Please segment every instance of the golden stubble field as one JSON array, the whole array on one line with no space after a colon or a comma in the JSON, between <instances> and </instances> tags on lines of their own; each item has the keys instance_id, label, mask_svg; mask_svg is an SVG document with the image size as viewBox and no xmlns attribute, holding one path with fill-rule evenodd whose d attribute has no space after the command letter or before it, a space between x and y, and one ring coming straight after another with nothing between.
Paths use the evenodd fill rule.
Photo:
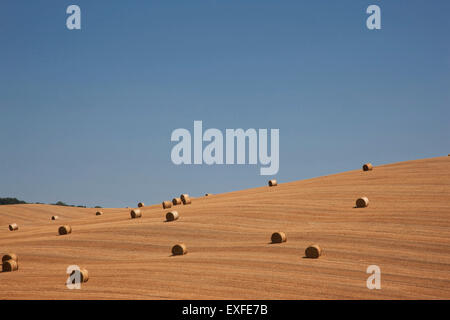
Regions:
<instances>
[{"instance_id":1,"label":"golden stubble field","mask_svg":"<svg viewBox=\"0 0 450 320\"><path fill-rule=\"evenodd\" d=\"M20 205L0 206L0 254L15 252L19 257L19 272L0 272L0 299L450 299L450 156L379 166L368 172L358 170L306 180L284 183L280 180L277 187L263 187L192 199L192 205L174 207L181 217L175 222L165 222L166 210L159 204L142 208L143 216L139 219L130 219L129 209L102 209L103 216L94 215L97 210L46 205ZM69 290L65 284L67 278L66 269L71 264L88 269L90 280L79 290ZM378 265L381 269L381 290L369 290L366 286L368 265ZM325 253L318 259L304 259L304 250L310 243L319 243ZM287 243L270 244L270 236L275 231L287 232ZM171 256L172 245L185 242L189 254L182 256ZM354 209L356 198L366 195L371 202L368 208ZM72 225L73 233L63 236L58 236L58 227L64 224ZM11 232L8 228L9 223L17 223L20 230ZM180 195L168 195L166 201ZM59 216L59 220L51 221L53 215Z\"/></svg>"}]
</instances>

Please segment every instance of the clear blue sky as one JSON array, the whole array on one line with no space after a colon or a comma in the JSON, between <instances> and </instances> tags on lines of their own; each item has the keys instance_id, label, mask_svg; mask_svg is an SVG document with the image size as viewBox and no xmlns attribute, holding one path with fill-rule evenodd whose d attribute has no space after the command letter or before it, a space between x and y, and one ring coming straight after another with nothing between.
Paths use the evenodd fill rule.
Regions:
<instances>
[{"instance_id":1,"label":"clear blue sky","mask_svg":"<svg viewBox=\"0 0 450 320\"><path fill-rule=\"evenodd\" d=\"M450 151L450 1L380 0L302 1L229 0L177 1L39 1L1 0L0 5L0 197L12 196L31 202L55 202L59 200L78 205L117 207L135 206L138 201L157 203L183 193L202 196L205 192L218 193L265 185L269 177L259 175L259 166L242 165L222 166L176 166L170 161L171 132L178 127L193 130L193 120L202 120L204 128L280 128L280 169L276 178L281 182L308 178L360 168L368 160L375 165L414 159L447 155ZM69 31L66 27L66 8L71 4L80 5L82 12L82 31ZM371 31L365 27L366 9L371 4L378 4L382 11L382 30Z\"/></svg>"}]
</instances>

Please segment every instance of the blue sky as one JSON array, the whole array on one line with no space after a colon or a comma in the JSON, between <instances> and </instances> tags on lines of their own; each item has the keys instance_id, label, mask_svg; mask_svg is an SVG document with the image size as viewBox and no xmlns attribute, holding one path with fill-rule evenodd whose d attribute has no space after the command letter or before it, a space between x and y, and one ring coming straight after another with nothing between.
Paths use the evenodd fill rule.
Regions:
<instances>
[{"instance_id":1,"label":"blue sky","mask_svg":"<svg viewBox=\"0 0 450 320\"><path fill-rule=\"evenodd\" d=\"M117 207L134 206L138 201L157 203L183 193L197 196L206 193L218 193L265 185L270 177L260 176L258 165L174 165L169 158L174 143L170 141L171 132L179 127L193 131L193 120L202 120L204 129L217 128L225 132L225 128L280 128L280 170L276 177L281 182L303 179L360 168L363 162L371 161L374 165L450 154L450 30L450 1L356 1L246 1L242 0L176 1L41 1L1 0L0 6L0 133L2 144L0 151L0 197L13 196L31 202L55 202L59 200L78 205ZM79 5L82 12L82 30L69 31L66 27L66 8L71 4ZM382 30L371 31L366 28L366 9L371 3L381 6Z\"/></svg>"}]
</instances>

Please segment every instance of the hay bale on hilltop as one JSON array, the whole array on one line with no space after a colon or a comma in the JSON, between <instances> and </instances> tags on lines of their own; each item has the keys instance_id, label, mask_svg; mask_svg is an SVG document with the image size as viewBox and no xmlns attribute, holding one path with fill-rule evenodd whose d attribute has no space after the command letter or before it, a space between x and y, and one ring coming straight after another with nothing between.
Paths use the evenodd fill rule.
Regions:
<instances>
[{"instance_id":1,"label":"hay bale on hilltop","mask_svg":"<svg viewBox=\"0 0 450 320\"><path fill-rule=\"evenodd\" d=\"M362 168L363 168L363 171L369 171L373 170L373 165L371 163L367 163L365 164L364 164Z\"/></svg>"},{"instance_id":2,"label":"hay bale on hilltop","mask_svg":"<svg viewBox=\"0 0 450 320\"><path fill-rule=\"evenodd\" d=\"M213 195L210 193L206 193L205 196L207 197Z\"/></svg>"},{"instance_id":3,"label":"hay bale on hilltop","mask_svg":"<svg viewBox=\"0 0 450 320\"><path fill-rule=\"evenodd\" d=\"M271 180L270 181L269 179L268 184L270 187L277 186L277 180L273 179Z\"/></svg>"},{"instance_id":4,"label":"hay bale on hilltop","mask_svg":"<svg viewBox=\"0 0 450 320\"><path fill-rule=\"evenodd\" d=\"M101 211L97 211L96 213L96 217L97 216L103 215L103 212Z\"/></svg>"},{"instance_id":5,"label":"hay bale on hilltop","mask_svg":"<svg viewBox=\"0 0 450 320\"><path fill-rule=\"evenodd\" d=\"M2 259L2 263L9 260L13 260L17 262L18 262L18 258L16 254L12 253L8 253L8 254L3 255Z\"/></svg>"},{"instance_id":6,"label":"hay bale on hilltop","mask_svg":"<svg viewBox=\"0 0 450 320\"><path fill-rule=\"evenodd\" d=\"M55 220L59 219L59 216L53 216L52 215L51 220Z\"/></svg>"},{"instance_id":7,"label":"hay bale on hilltop","mask_svg":"<svg viewBox=\"0 0 450 320\"><path fill-rule=\"evenodd\" d=\"M138 205L139 208L143 207L146 205L142 202L139 202Z\"/></svg>"},{"instance_id":8,"label":"hay bale on hilltop","mask_svg":"<svg viewBox=\"0 0 450 320\"><path fill-rule=\"evenodd\" d=\"M19 267L18 264L18 262L14 260L7 260L2 262L2 271L4 272L8 272L17 271Z\"/></svg>"},{"instance_id":9,"label":"hay bale on hilltop","mask_svg":"<svg viewBox=\"0 0 450 320\"><path fill-rule=\"evenodd\" d=\"M182 200L179 198L173 198L172 203L174 206L179 205L183 204L182 203Z\"/></svg>"},{"instance_id":10,"label":"hay bale on hilltop","mask_svg":"<svg viewBox=\"0 0 450 320\"><path fill-rule=\"evenodd\" d=\"M141 218L142 217L142 213L140 209L134 209L130 211L131 218L133 219L137 218Z\"/></svg>"},{"instance_id":11,"label":"hay bale on hilltop","mask_svg":"<svg viewBox=\"0 0 450 320\"><path fill-rule=\"evenodd\" d=\"M183 205L191 204L191 200L188 194L183 194L180 196L181 202L182 200Z\"/></svg>"},{"instance_id":12,"label":"hay bale on hilltop","mask_svg":"<svg viewBox=\"0 0 450 320\"><path fill-rule=\"evenodd\" d=\"M19 229L17 224L15 223L13 223L9 225L9 230L11 231L15 231Z\"/></svg>"},{"instance_id":13,"label":"hay bale on hilltop","mask_svg":"<svg viewBox=\"0 0 450 320\"><path fill-rule=\"evenodd\" d=\"M187 248L185 244L176 244L176 245L172 247L172 254L175 255L183 255L187 253Z\"/></svg>"},{"instance_id":14,"label":"hay bale on hilltop","mask_svg":"<svg viewBox=\"0 0 450 320\"><path fill-rule=\"evenodd\" d=\"M356 207L359 208L363 208L368 206L369 204L369 199L366 197L361 197L356 200Z\"/></svg>"},{"instance_id":15,"label":"hay bale on hilltop","mask_svg":"<svg viewBox=\"0 0 450 320\"><path fill-rule=\"evenodd\" d=\"M307 258L311 258L315 259L320 257L321 256L323 252L322 248L318 245L316 244L312 244L305 249L305 255Z\"/></svg>"},{"instance_id":16,"label":"hay bale on hilltop","mask_svg":"<svg viewBox=\"0 0 450 320\"><path fill-rule=\"evenodd\" d=\"M171 211L166 214L166 221L173 221L178 219L179 217L179 215L177 211Z\"/></svg>"},{"instance_id":17,"label":"hay bale on hilltop","mask_svg":"<svg viewBox=\"0 0 450 320\"><path fill-rule=\"evenodd\" d=\"M163 201L162 203L163 209L171 208L172 206L172 202L170 201Z\"/></svg>"},{"instance_id":18,"label":"hay bale on hilltop","mask_svg":"<svg viewBox=\"0 0 450 320\"><path fill-rule=\"evenodd\" d=\"M66 235L72 233L72 229L71 226L67 225L62 225L64 226L60 226L58 230L59 235Z\"/></svg>"},{"instance_id":19,"label":"hay bale on hilltop","mask_svg":"<svg viewBox=\"0 0 450 320\"><path fill-rule=\"evenodd\" d=\"M286 242L287 240L287 238L286 233L282 232L276 232L272 234L271 239L272 243L279 243Z\"/></svg>"}]
</instances>

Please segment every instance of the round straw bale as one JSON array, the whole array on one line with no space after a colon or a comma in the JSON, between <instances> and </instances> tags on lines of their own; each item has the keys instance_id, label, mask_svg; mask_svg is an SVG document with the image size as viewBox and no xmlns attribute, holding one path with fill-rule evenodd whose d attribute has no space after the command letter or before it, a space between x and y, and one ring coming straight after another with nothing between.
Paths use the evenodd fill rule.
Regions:
<instances>
[{"instance_id":1,"label":"round straw bale","mask_svg":"<svg viewBox=\"0 0 450 320\"><path fill-rule=\"evenodd\" d=\"M16 254L12 253L9 253L4 255L3 254L2 261L3 262L10 260L13 260L17 262L18 262L18 258Z\"/></svg>"},{"instance_id":2,"label":"round straw bale","mask_svg":"<svg viewBox=\"0 0 450 320\"><path fill-rule=\"evenodd\" d=\"M10 231L14 231L18 230L18 225L15 223L13 223L9 225L9 229Z\"/></svg>"},{"instance_id":3,"label":"round straw bale","mask_svg":"<svg viewBox=\"0 0 450 320\"><path fill-rule=\"evenodd\" d=\"M136 218L141 218L142 216L141 210L139 209L133 209L133 211L132 209L130 213L131 217L131 218L135 219Z\"/></svg>"},{"instance_id":4,"label":"round straw bale","mask_svg":"<svg viewBox=\"0 0 450 320\"><path fill-rule=\"evenodd\" d=\"M80 269L81 279L82 282L87 282L89 279L89 274L87 269Z\"/></svg>"},{"instance_id":5,"label":"round straw bale","mask_svg":"<svg viewBox=\"0 0 450 320\"><path fill-rule=\"evenodd\" d=\"M172 254L175 255L183 255L187 253L187 248L185 244L177 244L173 246L172 250Z\"/></svg>"},{"instance_id":6,"label":"round straw bale","mask_svg":"<svg viewBox=\"0 0 450 320\"><path fill-rule=\"evenodd\" d=\"M180 198L181 198L181 202L183 202L183 204L191 204L191 199L188 194L182 194Z\"/></svg>"},{"instance_id":7,"label":"round straw bale","mask_svg":"<svg viewBox=\"0 0 450 320\"><path fill-rule=\"evenodd\" d=\"M172 201L172 203L174 206L179 205L183 202L182 201L180 198L174 198Z\"/></svg>"},{"instance_id":8,"label":"round straw bale","mask_svg":"<svg viewBox=\"0 0 450 320\"><path fill-rule=\"evenodd\" d=\"M66 235L71 233L72 231L72 230L71 226L67 225L64 225L59 227L58 231L60 235Z\"/></svg>"},{"instance_id":9,"label":"round straw bale","mask_svg":"<svg viewBox=\"0 0 450 320\"><path fill-rule=\"evenodd\" d=\"M163 201L162 203L163 209L171 208L172 206L172 202L170 201Z\"/></svg>"},{"instance_id":10,"label":"round straw bale","mask_svg":"<svg viewBox=\"0 0 450 320\"><path fill-rule=\"evenodd\" d=\"M138 205L139 208L142 207L146 206L145 205L143 202L139 202Z\"/></svg>"},{"instance_id":11,"label":"round straw bale","mask_svg":"<svg viewBox=\"0 0 450 320\"><path fill-rule=\"evenodd\" d=\"M53 216L52 215L51 220L56 220L60 218L57 216Z\"/></svg>"},{"instance_id":12,"label":"round straw bale","mask_svg":"<svg viewBox=\"0 0 450 320\"><path fill-rule=\"evenodd\" d=\"M179 217L179 215L177 211L171 211L166 214L166 220L169 221L173 221L178 219Z\"/></svg>"},{"instance_id":13,"label":"round straw bale","mask_svg":"<svg viewBox=\"0 0 450 320\"><path fill-rule=\"evenodd\" d=\"M363 208L368 206L369 204L369 199L366 197L361 197L356 200L356 207L359 208Z\"/></svg>"},{"instance_id":14,"label":"round straw bale","mask_svg":"<svg viewBox=\"0 0 450 320\"><path fill-rule=\"evenodd\" d=\"M363 171L369 171L373 170L373 165L371 163L367 163L365 164L364 164L362 168L363 168Z\"/></svg>"},{"instance_id":15,"label":"round straw bale","mask_svg":"<svg viewBox=\"0 0 450 320\"><path fill-rule=\"evenodd\" d=\"M273 179L268 181L268 184L271 188L273 186L277 186L277 180Z\"/></svg>"},{"instance_id":16,"label":"round straw bale","mask_svg":"<svg viewBox=\"0 0 450 320\"><path fill-rule=\"evenodd\" d=\"M17 271L19 267L18 266L18 262L14 260L5 260L7 261L3 261L2 266L2 271L4 272L8 272Z\"/></svg>"},{"instance_id":17,"label":"round straw bale","mask_svg":"<svg viewBox=\"0 0 450 320\"><path fill-rule=\"evenodd\" d=\"M103 212L101 211L97 211L96 214L98 216L103 215Z\"/></svg>"},{"instance_id":18,"label":"round straw bale","mask_svg":"<svg viewBox=\"0 0 450 320\"><path fill-rule=\"evenodd\" d=\"M205 196L211 196L213 194L209 193L206 193Z\"/></svg>"},{"instance_id":19,"label":"round straw bale","mask_svg":"<svg viewBox=\"0 0 450 320\"><path fill-rule=\"evenodd\" d=\"M279 243L286 242L287 240L286 234L283 232L276 232L272 234L271 239L272 243Z\"/></svg>"},{"instance_id":20,"label":"round straw bale","mask_svg":"<svg viewBox=\"0 0 450 320\"><path fill-rule=\"evenodd\" d=\"M312 244L305 249L305 256L308 258L315 258L313 259L319 258L322 254L323 251L320 246L316 244Z\"/></svg>"},{"instance_id":21,"label":"round straw bale","mask_svg":"<svg viewBox=\"0 0 450 320\"><path fill-rule=\"evenodd\" d=\"M80 274L80 282L83 283L87 282L89 279L89 274L87 270L88 269L81 269L79 270L73 270L70 276L73 277L78 271ZM71 281L74 285L75 282L75 279Z\"/></svg>"}]
</instances>

